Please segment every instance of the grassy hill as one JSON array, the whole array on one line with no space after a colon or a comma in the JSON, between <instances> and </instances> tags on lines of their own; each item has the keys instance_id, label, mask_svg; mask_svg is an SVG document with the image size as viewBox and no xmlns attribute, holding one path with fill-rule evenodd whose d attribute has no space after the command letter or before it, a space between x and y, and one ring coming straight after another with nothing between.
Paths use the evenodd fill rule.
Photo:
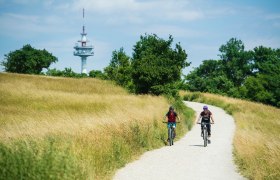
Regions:
<instances>
[{"instance_id":1,"label":"grassy hill","mask_svg":"<svg viewBox=\"0 0 280 180\"><path fill-rule=\"evenodd\" d=\"M61 78L3 73L0 74L0 179L109 179L115 170L147 150L163 146L166 138L166 126L161 121L169 106L169 102L165 98L146 95L130 95L123 89L109 82L88 78L83 79ZM179 126L178 133L182 135L191 125L192 112L177 105L181 115L186 123Z\"/></svg>"},{"instance_id":2,"label":"grassy hill","mask_svg":"<svg viewBox=\"0 0 280 180\"><path fill-rule=\"evenodd\" d=\"M280 117L279 119L280 109L270 106L252 102L205 93L199 93L181 92L185 100L188 100L206 103L221 107L234 117L236 125L236 130L234 140L234 151L235 159L241 173L250 179L262 180L265 179L280 179ZM219 124L219 118L215 121Z\"/></svg>"}]
</instances>

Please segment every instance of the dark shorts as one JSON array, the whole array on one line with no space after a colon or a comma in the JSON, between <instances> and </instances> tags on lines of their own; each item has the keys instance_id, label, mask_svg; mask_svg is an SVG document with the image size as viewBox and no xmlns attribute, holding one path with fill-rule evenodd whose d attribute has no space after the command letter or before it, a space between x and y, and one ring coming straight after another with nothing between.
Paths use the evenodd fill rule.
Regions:
<instances>
[{"instance_id":1,"label":"dark shorts","mask_svg":"<svg viewBox=\"0 0 280 180\"><path fill-rule=\"evenodd\" d=\"M203 123L208 123L210 124L206 124L208 135L211 135L211 126L210 121L201 121L201 131L203 128L202 123L205 122Z\"/></svg>"}]
</instances>

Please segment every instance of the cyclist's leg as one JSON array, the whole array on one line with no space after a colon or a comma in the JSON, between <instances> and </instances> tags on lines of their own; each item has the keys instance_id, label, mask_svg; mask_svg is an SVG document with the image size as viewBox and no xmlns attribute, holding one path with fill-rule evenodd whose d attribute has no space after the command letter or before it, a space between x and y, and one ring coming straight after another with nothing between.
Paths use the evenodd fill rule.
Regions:
<instances>
[{"instance_id":1,"label":"cyclist's leg","mask_svg":"<svg viewBox=\"0 0 280 180\"><path fill-rule=\"evenodd\" d=\"M211 124L207 124L207 129L209 138L211 135Z\"/></svg>"},{"instance_id":2,"label":"cyclist's leg","mask_svg":"<svg viewBox=\"0 0 280 180\"><path fill-rule=\"evenodd\" d=\"M203 137L203 125L201 121L201 137Z\"/></svg>"},{"instance_id":3,"label":"cyclist's leg","mask_svg":"<svg viewBox=\"0 0 280 180\"><path fill-rule=\"evenodd\" d=\"M170 122L167 123L167 129L169 133L169 128L171 128L171 123ZM167 138L167 141L169 140L169 137ZM169 136L169 135L168 136Z\"/></svg>"},{"instance_id":4,"label":"cyclist's leg","mask_svg":"<svg viewBox=\"0 0 280 180\"><path fill-rule=\"evenodd\" d=\"M174 139L176 135L176 123L170 122L169 123L168 121L167 126L168 129L173 127L174 126L175 126L174 131Z\"/></svg>"},{"instance_id":5,"label":"cyclist's leg","mask_svg":"<svg viewBox=\"0 0 280 180\"><path fill-rule=\"evenodd\" d=\"M171 123L171 127L172 126L174 127L173 131L174 129L174 139L176 136L176 122L174 123L175 122Z\"/></svg>"},{"instance_id":6,"label":"cyclist's leg","mask_svg":"<svg viewBox=\"0 0 280 180\"><path fill-rule=\"evenodd\" d=\"M167 128L170 128L171 127L171 123L169 121L167 124Z\"/></svg>"}]
</instances>

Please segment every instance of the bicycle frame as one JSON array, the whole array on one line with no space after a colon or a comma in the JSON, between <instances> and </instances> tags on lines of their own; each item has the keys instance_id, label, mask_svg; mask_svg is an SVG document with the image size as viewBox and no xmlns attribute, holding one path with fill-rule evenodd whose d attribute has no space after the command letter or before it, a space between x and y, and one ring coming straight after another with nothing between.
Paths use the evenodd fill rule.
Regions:
<instances>
[{"instance_id":1,"label":"bicycle frame","mask_svg":"<svg viewBox=\"0 0 280 180\"><path fill-rule=\"evenodd\" d=\"M208 142L208 136L207 125L212 123L208 123L202 122L197 124L201 124L202 126L203 139L204 143L204 147L206 147Z\"/></svg>"},{"instance_id":2,"label":"bicycle frame","mask_svg":"<svg viewBox=\"0 0 280 180\"><path fill-rule=\"evenodd\" d=\"M171 147L174 143L174 132L175 126L174 125L170 125L170 127L168 129L168 134L169 144Z\"/></svg>"},{"instance_id":3,"label":"bicycle frame","mask_svg":"<svg viewBox=\"0 0 280 180\"><path fill-rule=\"evenodd\" d=\"M174 136L175 132L174 134L175 126L174 125L170 125L168 128L168 138L169 146L170 146L174 145L174 139L175 137ZM162 122L165 123L169 123L167 122ZM175 122L178 123L180 122Z\"/></svg>"}]
</instances>

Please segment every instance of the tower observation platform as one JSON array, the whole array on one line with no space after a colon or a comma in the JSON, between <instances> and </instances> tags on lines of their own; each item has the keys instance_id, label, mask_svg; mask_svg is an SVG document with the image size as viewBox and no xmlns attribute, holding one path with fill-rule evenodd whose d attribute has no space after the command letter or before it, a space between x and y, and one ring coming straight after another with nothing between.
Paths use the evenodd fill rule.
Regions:
<instances>
[{"instance_id":1,"label":"tower observation platform","mask_svg":"<svg viewBox=\"0 0 280 180\"><path fill-rule=\"evenodd\" d=\"M93 48L93 46L91 45L87 45L88 41L86 35L88 34L85 31L85 25L83 25L83 30L81 34L81 40L77 41L76 45L74 47L75 50L73 54L75 55L73 56L79 56L81 59L81 73L83 73L87 74L86 65L87 57L92 56L94 55ZM83 20L84 18L84 8L83 10Z\"/></svg>"}]
</instances>

